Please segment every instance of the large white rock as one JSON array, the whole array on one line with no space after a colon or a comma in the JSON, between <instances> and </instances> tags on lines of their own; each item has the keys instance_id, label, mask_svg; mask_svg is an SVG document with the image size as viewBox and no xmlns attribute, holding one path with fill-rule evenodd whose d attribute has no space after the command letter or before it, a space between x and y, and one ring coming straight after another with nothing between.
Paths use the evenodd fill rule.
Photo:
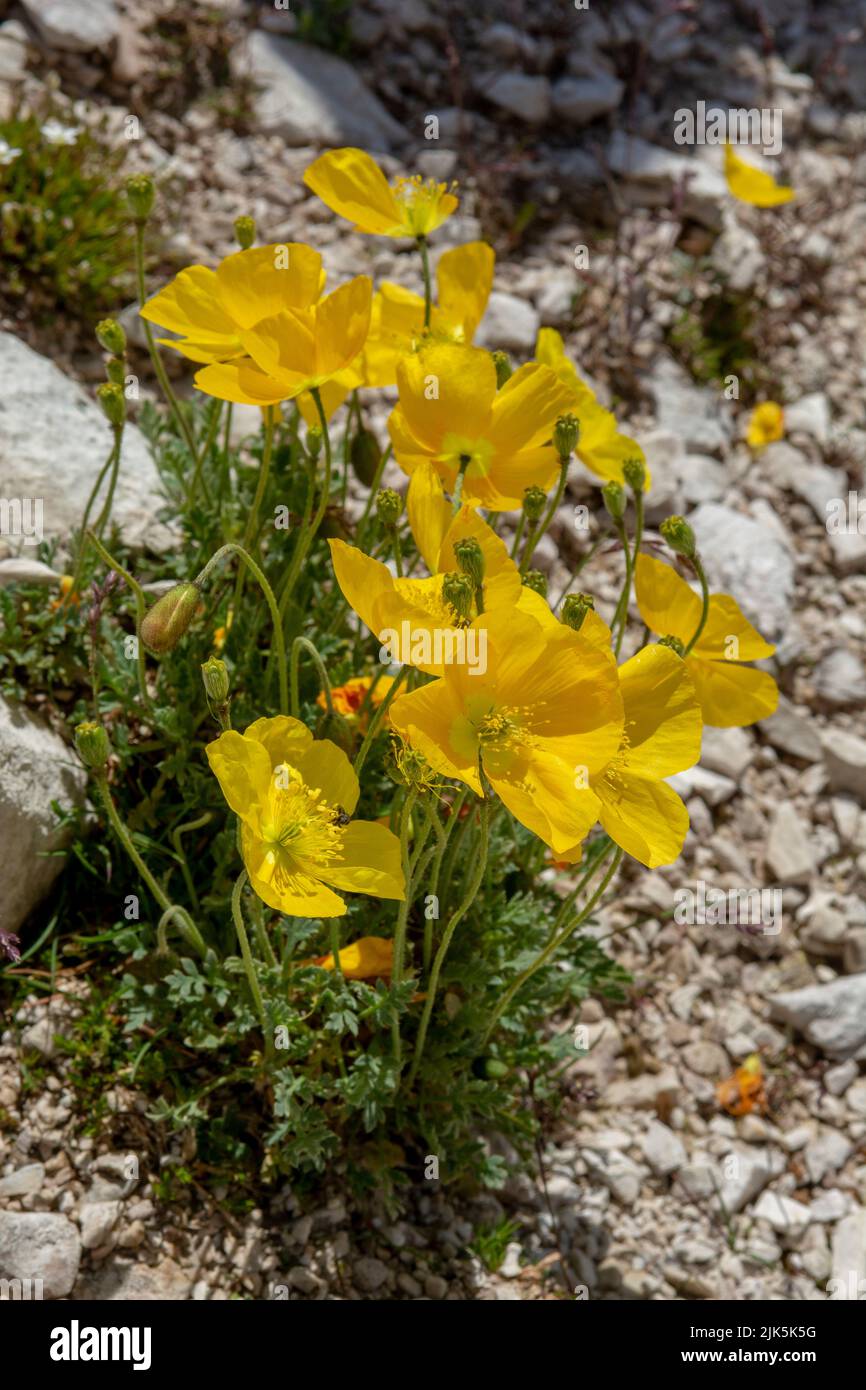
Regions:
<instances>
[{"instance_id":1,"label":"large white rock","mask_svg":"<svg viewBox=\"0 0 866 1390\"><path fill-rule=\"evenodd\" d=\"M790 1024L802 1033L807 1040L830 1056L843 1058L866 1055L866 974L857 974L824 984L817 984L770 997L771 1013L773 1018Z\"/></svg>"},{"instance_id":2,"label":"large white rock","mask_svg":"<svg viewBox=\"0 0 866 1390\"><path fill-rule=\"evenodd\" d=\"M13 933L43 897L62 868L63 858L47 854L60 846L51 800L66 808L83 804L87 776L74 751L41 721L21 706L13 707L0 698L0 766L4 771L0 783L0 840L3 862L3 890L0 894L0 928Z\"/></svg>"},{"instance_id":3,"label":"large white rock","mask_svg":"<svg viewBox=\"0 0 866 1390\"><path fill-rule=\"evenodd\" d=\"M76 1279L81 1252L80 1240L75 1225L64 1216L54 1213L17 1213L0 1211L0 1279L41 1279L43 1283L42 1296L47 1299L62 1298L69 1294Z\"/></svg>"},{"instance_id":4,"label":"large white rock","mask_svg":"<svg viewBox=\"0 0 866 1390\"><path fill-rule=\"evenodd\" d=\"M480 324L477 339L478 345L494 350L529 352L533 350L540 323L539 313L529 304L514 295L499 291L493 291L490 296L485 314Z\"/></svg>"},{"instance_id":5,"label":"large white rock","mask_svg":"<svg viewBox=\"0 0 866 1390\"><path fill-rule=\"evenodd\" d=\"M704 225L713 228L720 226L722 211L730 201L726 182L720 170L702 158L686 156L651 144L620 129L613 133L607 147L607 160L611 171L625 178L644 206L657 206L669 203L678 187L684 188L684 210Z\"/></svg>"},{"instance_id":6,"label":"large white rock","mask_svg":"<svg viewBox=\"0 0 866 1390\"><path fill-rule=\"evenodd\" d=\"M824 733L821 739L825 762L830 778L831 787L834 791L849 793L866 804L866 740L847 730L835 729Z\"/></svg>"},{"instance_id":7,"label":"large white rock","mask_svg":"<svg viewBox=\"0 0 866 1390\"><path fill-rule=\"evenodd\" d=\"M289 145L358 146L374 151L386 151L406 137L406 132L388 113L351 65L330 52L256 29L234 57L235 75L251 77L258 90L255 99L255 115L261 131L280 135Z\"/></svg>"},{"instance_id":8,"label":"large white rock","mask_svg":"<svg viewBox=\"0 0 866 1390\"><path fill-rule=\"evenodd\" d=\"M42 504L44 538L67 537L80 526L89 493L111 448L111 429L99 406L49 359L37 353L12 334L0 333L0 498ZM129 545L162 548L170 541L170 532L156 518L164 503L155 466L146 441L135 425L129 423L124 432L119 475L112 513ZM18 549L21 540L9 537L13 548ZM25 544L21 551L25 555L33 548Z\"/></svg>"},{"instance_id":9,"label":"large white rock","mask_svg":"<svg viewBox=\"0 0 866 1390\"><path fill-rule=\"evenodd\" d=\"M119 35L120 20L113 0L49 0L21 0L24 11L40 36L49 47L70 52L87 52L107 49Z\"/></svg>"},{"instance_id":10,"label":"large white rock","mask_svg":"<svg viewBox=\"0 0 866 1390\"><path fill-rule=\"evenodd\" d=\"M679 437L687 449L709 454L722 454L726 449L732 436L732 423L729 404L713 389L696 385L679 364L662 353L654 362L647 384L653 396L659 428ZM649 496L653 497L654 487Z\"/></svg>"},{"instance_id":11,"label":"large white rock","mask_svg":"<svg viewBox=\"0 0 866 1390\"><path fill-rule=\"evenodd\" d=\"M688 519L695 533L698 548L712 590L722 590L735 598L749 619L767 640L774 641L783 635L789 623L794 587L794 559L792 551L779 534L751 517L721 504L706 504L699 507Z\"/></svg>"}]
</instances>

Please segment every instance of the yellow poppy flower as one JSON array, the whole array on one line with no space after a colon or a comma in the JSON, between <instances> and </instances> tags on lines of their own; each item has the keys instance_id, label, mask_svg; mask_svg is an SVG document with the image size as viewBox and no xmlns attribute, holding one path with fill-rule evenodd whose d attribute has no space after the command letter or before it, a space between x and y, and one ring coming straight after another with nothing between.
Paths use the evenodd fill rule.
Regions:
<instances>
[{"instance_id":1,"label":"yellow poppy flower","mask_svg":"<svg viewBox=\"0 0 866 1390\"><path fill-rule=\"evenodd\" d=\"M588 782L616 756L622 740L623 710L613 654L600 651L564 625L555 632L543 630L532 618L513 609L485 615L489 659L486 675L474 678L462 665L446 666L443 677L396 699L391 708L392 725L441 775L463 781L480 796L482 771L509 810L555 852L572 849L597 820L602 804Z\"/></svg>"},{"instance_id":2,"label":"yellow poppy flower","mask_svg":"<svg viewBox=\"0 0 866 1390\"><path fill-rule=\"evenodd\" d=\"M638 443L619 431L615 416L601 406L591 389L580 377L566 353L562 336L553 328L542 328L538 334L535 353L536 360L554 370L560 380L571 392L567 408L579 421L580 431L575 453L585 467L603 479L624 482L623 465L629 458L635 458L646 464L644 453ZM644 492L650 491L651 476L647 467Z\"/></svg>"},{"instance_id":3,"label":"yellow poppy flower","mask_svg":"<svg viewBox=\"0 0 866 1390\"><path fill-rule=\"evenodd\" d=\"M342 685L331 689L331 697L334 710L363 729L368 722L370 709L375 710L384 700L393 683L394 678L381 675L372 691L364 716L359 713L366 702L368 692L373 684L373 678L369 676L352 678ZM324 692L320 692L317 698L317 704L323 709L327 709L327 703Z\"/></svg>"},{"instance_id":4,"label":"yellow poppy flower","mask_svg":"<svg viewBox=\"0 0 866 1390\"><path fill-rule=\"evenodd\" d=\"M702 726L700 707L691 676L685 661L664 645L647 646L617 670L624 711L621 745L608 764L588 779L600 802L599 820L610 838L630 855L650 869L674 862L679 856L689 825L688 811L680 798L663 779L692 767L700 758ZM559 857L571 863L580 857L580 845Z\"/></svg>"},{"instance_id":5,"label":"yellow poppy flower","mask_svg":"<svg viewBox=\"0 0 866 1390\"><path fill-rule=\"evenodd\" d=\"M756 406L750 415L746 438L749 446L757 450L784 437L784 412L780 405L771 401L765 401Z\"/></svg>"},{"instance_id":6,"label":"yellow poppy flower","mask_svg":"<svg viewBox=\"0 0 866 1390\"><path fill-rule=\"evenodd\" d=\"M387 566L337 538L329 541L336 578L348 603L381 642L394 641L393 659L438 676L453 659L467 660L479 667L483 654L473 619L478 613L477 596L467 614L458 613L448 598L446 576L459 571L454 545L468 539L476 540L482 553L484 573L481 588L481 613L486 614L514 606L536 617L536 602L546 608L545 600L524 585L504 543L470 506L462 506L454 516L432 464L426 459L411 476L406 509L415 541L432 574L425 578L395 578ZM559 626L547 608L553 628Z\"/></svg>"},{"instance_id":7,"label":"yellow poppy flower","mask_svg":"<svg viewBox=\"0 0 866 1390\"><path fill-rule=\"evenodd\" d=\"M248 249L227 256L214 271L203 266L192 266L181 272L162 290L148 300L140 311L142 318L181 335L179 339L158 339L160 343L199 363L212 363L243 356L247 351L240 337L243 331L285 309L306 310L318 302L326 281L320 254L304 243L286 243Z\"/></svg>"},{"instance_id":8,"label":"yellow poppy flower","mask_svg":"<svg viewBox=\"0 0 866 1390\"><path fill-rule=\"evenodd\" d=\"M379 898L404 899L404 885L399 840L384 826L371 822L350 820L359 799L359 783L345 753L329 740L316 740L303 723L286 715L257 720L242 733L228 730L206 748L208 760L229 805L240 818L242 854L252 888L267 905L290 916L336 917L346 913L346 903L333 889L365 893Z\"/></svg>"},{"instance_id":9,"label":"yellow poppy flower","mask_svg":"<svg viewBox=\"0 0 866 1390\"><path fill-rule=\"evenodd\" d=\"M392 973L393 963L393 939L368 936L361 938L338 952L338 960L343 976L347 979L365 979L388 976ZM333 952L309 962L327 970L334 970L335 964Z\"/></svg>"},{"instance_id":10,"label":"yellow poppy flower","mask_svg":"<svg viewBox=\"0 0 866 1390\"><path fill-rule=\"evenodd\" d=\"M750 205L760 207L769 207L787 203L796 197L795 191L791 187L779 185L772 175L758 169L742 160L731 145L727 144L725 148L724 172L729 190L734 197Z\"/></svg>"},{"instance_id":11,"label":"yellow poppy flower","mask_svg":"<svg viewBox=\"0 0 866 1390\"><path fill-rule=\"evenodd\" d=\"M354 230L376 235L418 237L427 235L441 225L456 209L458 200L445 184L415 176L410 178L399 178L390 185L378 164L363 150L350 147L330 151L317 158L304 173L304 182L331 210L353 223Z\"/></svg>"},{"instance_id":12,"label":"yellow poppy flower","mask_svg":"<svg viewBox=\"0 0 866 1390\"><path fill-rule=\"evenodd\" d=\"M397 364L402 357L414 351L429 339L471 344L486 309L493 282L495 255L491 247L479 240L443 253L436 268L437 301L432 307L429 329L425 328L425 299L400 286L385 282L374 297L369 338L364 353L365 381L371 388L396 384Z\"/></svg>"},{"instance_id":13,"label":"yellow poppy flower","mask_svg":"<svg viewBox=\"0 0 866 1390\"><path fill-rule=\"evenodd\" d=\"M195 374L197 388L221 399L264 407L294 398L314 387L321 387L349 369L364 346L369 328L372 286L369 276L358 276L306 310L285 309L260 321L239 335L247 357L211 364Z\"/></svg>"},{"instance_id":14,"label":"yellow poppy flower","mask_svg":"<svg viewBox=\"0 0 866 1390\"><path fill-rule=\"evenodd\" d=\"M459 472L464 474L462 498L496 510L512 510L521 506L525 489L531 485L549 489L559 472L558 456L550 441L557 416L567 410L571 394L547 366L524 364L498 392L493 356L483 350L459 345L435 343L398 363L399 403L387 421L396 460L410 476L423 460L430 460L449 491L453 492Z\"/></svg>"},{"instance_id":15,"label":"yellow poppy flower","mask_svg":"<svg viewBox=\"0 0 866 1390\"><path fill-rule=\"evenodd\" d=\"M696 691L705 724L718 727L745 726L770 716L778 705L778 688L771 675L739 663L768 658L775 650L747 620L734 599L727 594L711 594L707 622L696 645L685 660ZM672 567L642 553L637 559L635 591L641 617L650 630L662 636L672 635L688 646L698 626L702 601Z\"/></svg>"}]
</instances>

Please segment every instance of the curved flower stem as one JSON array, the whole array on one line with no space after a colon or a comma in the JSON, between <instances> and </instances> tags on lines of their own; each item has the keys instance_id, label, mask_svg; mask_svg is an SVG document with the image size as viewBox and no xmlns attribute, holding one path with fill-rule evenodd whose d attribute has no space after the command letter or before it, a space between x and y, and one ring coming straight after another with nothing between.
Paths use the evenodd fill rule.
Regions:
<instances>
[{"instance_id":1,"label":"curved flower stem","mask_svg":"<svg viewBox=\"0 0 866 1390\"><path fill-rule=\"evenodd\" d=\"M421 235L416 240L421 259L424 284L424 297L425 301L424 320L424 329L429 329L431 320L432 302L432 289L428 245L426 236Z\"/></svg>"},{"instance_id":2,"label":"curved flower stem","mask_svg":"<svg viewBox=\"0 0 866 1390\"><path fill-rule=\"evenodd\" d=\"M197 474L201 466L192 431L170 384L148 320L142 319L145 335L152 364L161 388L181 432L194 463ZM144 307L146 300L143 245L144 225L137 222L135 230L135 255L139 302L139 307Z\"/></svg>"},{"instance_id":3,"label":"curved flower stem","mask_svg":"<svg viewBox=\"0 0 866 1390\"><path fill-rule=\"evenodd\" d=\"M265 434L263 455L258 477L256 490L251 508L247 518L241 544L244 551L249 551L257 530L258 515L269 478L275 427L275 407L267 407L265 411ZM244 584L245 572L241 567L237 576L233 601L234 612L238 612Z\"/></svg>"},{"instance_id":4,"label":"curved flower stem","mask_svg":"<svg viewBox=\"0 0 866 1390\"><path fill-rule=\"evenodd\" d=\"M623 550L625 565L625 573L611 627L616 634L615 649L615 655L619 655L626 624L632 579L632 555L627 533L623 521L617 521L615 526L619 540Z\"/></svg>"},{"instance_id":5,"label":"curved flower stem","mask_svg":"<svg viewBox=\"0 0 866 1390\"><path fill-rule=\"evenodd\" d=\"M255 969L255 963L251 951L241 906L241 894L248 877L245 868L237 879L232 892L231 905L232 914L247 978L261 1025L266 1051L270 1055L273 1045L273 1039L269 1032L264 1002Z\"/></svg>"},{"instance_id":6,"label":"curved flower stem","mask_svg":"<svg viewBox=\"0 0 866 1390\"><path fill-rule=\"evenodd\" d=\"M402 810L400 830L400 846L405 888L405 896L399 907L394 936L392 967L392 985L399 985L403 979L407 920L412 900L412 875L410 867L409 844L413 808L418 795L417 787L408 791ZM392 1041L394 1057L399 1076L402 1060L402 1049L399 1019L395 1017L392 1023Z\"/></svg>"},{"instance_id":7,"label":"curved flower stem","mask_svg":"<svg viewBox=\"0 0 866 1390\"><path fill-rule=\"evenodd\" d=\"M636 515L634 545L630 552L624 529L622 537L626 552L626 574L624 586L617 608L619 627L615 643L615 656L619 656L628 621L628 610L638 555L642 541L644 521L644 500L642 491L635 491Z\"/></svg>"},{"instance_id":8,"label":"curved flower stem","mask_svg":"<svg viewBox=\"0 0 866 1390\"><path fill-rule=\"evenodd\" d=\"M408 1079L409 1088L414 1082L423 1054L428 1029L436 997L442 966L456 928L471 906L480 887L486 867L489 843L489 802L485 797L480 804L480 837L474 870L463 899L449 919L436 953L427 987L427 995L418 1033L413 1060Z\"/></svg>"},{"instance_id":9,"label":"curved flower stem","mask_svg":"<svg viewBox=\"0 0 866 1390\"><path fill-rule=\"evenodd\" d=\"M314 387L309 391L317 406L324 444L325 470L320 499L314 515L311 520L309 514L312 506L313 480L312 474L305 513L287 578L280 599L280 612L284 613L301 568L323 519L330 500L330 491L333 461L329 429L319 389Z\"/></svg>"},{"instance_id":10,"label":"curved flower stem","mask_svg":"<svg viewBox=\"0 0 866 1390\"><path fill-rule=\"evenodd\" d=\"M356 528L356 539L359 547L363 548L366 525L388 460L393 449L390 443L380 457L369 491L365 506Z\"/></svg>"},{"instance_id":11,"label":"curved flower stem","mask_svg":"<svg viewBox=\"0 0 866 1390\"><path fill-rule=\"evenodd\" d=\"M106 474L113 465L119 445L118 432L115 431L113 444L107 458L98 475L91 491L86 505L80 530L78 549L71 593L78 593L82 575L87 544L87 533L90 514Z\"/></svg>"},{"instance_id":12,"label":"curved flower stem","mask_svg":"<svg viewBox=\"0 0 866 1390\"><path fill-rule=\"evenodd\" d=\"M216 564L227 554L236 553L250 570L260 587L268 605L272 621L274 644L278 668L281 713L288 714L289 710L288 686L285 645L282 623L274 593L263 571L244 548L236 542L227 542L214 554L201 571L194 582L199 586L203 584Z\"/></svg>"},{"instance_id":13,"label":"curved flower stem","mask_svg":"<svg viewBox=\"0 0 866 1390\"><path fill-rule=\"evenodd\" d=\"M112 453L112 465L110 473L108 490L98 518L93 528L95 534L101 538L105 527L110 517L119 472L122 438L124 426L120 425L114 428L114 447Z\"/></svg>"},{"instance_id":14,"label":"curved flower stem","mask_svg":"<svg viewBox=\"0 0 866 1390\"><path fill-rule=\"evenodd\" d=\"M561 503L566 488L570 456L560 456L560 475L556 490L536 530L531 537L531 549L528 541L521 568L521 574L525 573L533 554L541 539L546 533Z\"/></svg>"},{"instance_id":15,"label":"curved flower stem","mask_svg":"<svg viewBox=\"0 0 866 1390\"><path fill-rule=\"evenodd\" d=\"M301 650L306 650L312 657L318 671L321 687L326 703L327 713L332 716L334 712L331 690L331 685L327 670L317 649L311 640L303 636L298 636L293 641L290 660L290 713L294 718L299 718L299 663Z\"/></svg>"},{"instance_id":16,"label":"curved flower stem","mask_svg":"<svg viewBox=\"0 0 866 1390\"><path fill-rule=\"evenodd\" d=\"M92 531L87 531L84 542L92 544L106 565L121 577L128 586L134 597L136 608L136 655L139 691L144 705L149 705L149 697L147 692L145 658L143 644L138 634L146 609L146 599L141 587L128 571L115 560Z\"/></svg>"},{"instance_id":17,"label":"curved flower stem","mask_svg":"<svg viewBox=\"0 0 866 1390\"><path fill-rule=\"evenodd\" d=\"M515 995L528 979L554 955L580 925L585 922L603 895L619 867L624 853L618 847L601 883L576 918L558 933L552 936L548 943L535 959L512 983L506 991L493 1013L481 1042L482 1047L486 1044ZM603 863L609 851L606 851L598 866Z\"/></svg>"},{"instance_id":18,"label":"curved flower stem","mask_svg":"<svg viewBox=\"0 0 866 1390\"><path fill-rule=\"evenodd\" d=\"M195 911L199 911L199 903L187 860L181 845L181 838L185 833L202 828L213 819L213 813L207 810L201 816L177 826L171 834L171 840L179 860L185 884Z\"/></svg>"},{"instance_id":19,"label":"curved flower stem","mask_svg":"<svg viewBox=\"0 0 866 1390\"><path fill-rule=\"evenodd\" d=\"M135 866L140 876L165 914L170 912L178 918L185 940L197 950L204 960L207 956L207 947L198 929L184 909L172 903L145 863L135 846L131 836L114 803L104 772L95 776L96 784L109 821L123 848Z\"/></svg>"},{"instance_id":20,"label":"curved flower stem","mask_svg":"<svg viewBox=\"0 0 866 1390\"><path fill-rule=\"evenodd\" d=\"M526 517L525 512L521 512L520 518L515 533L510 552L510 559L515 560L522 540L526 522Z\"/></svg>"},{"instance_id":21,"label":"curved flower stem","mask_svg":"<svg viewBox=\"0 0 866 1390\"><path fill-rule=\"evenodd\" d=\"M709 607L709 591L706 576L699 557L696 553L691 559L701 586L702 596L702 606L700 618L696 631L687 645L684 653L685 657L690 653L699 639L707 622Z\"/></svg>"},{"instance_id":22,"label":"curved flower stem","mask_svg":"<svg viewBox=\"0 0 866 1390\"><path fill-rule=\"evenodd\" d=\"M391 687L371 719L353 765L356 776L360 778L360 774L374 740L384 719L390 704L394 698L402 681L408 674L411 668L403 666L394 681Z\"/></svg>"},{"instance_id":23,"label":"curved flower stem","mask_svg":"<svg viewBox=\"0 0 866 1390\"><path fill-rule=\"evenodd\" d=\"M433 870L430 885L430 894L438 898L438 889L443 860L450 837L459 818L459 812L463 805L469 789L463 786L451 806L451 813L444 829L439 824L438 817L433 816L438 842L437 850L433 863ZM432 956L433 934L433 919L425 919L423 949L423 967L425 974L429 972Z\"/></svg>"}]
</instances>

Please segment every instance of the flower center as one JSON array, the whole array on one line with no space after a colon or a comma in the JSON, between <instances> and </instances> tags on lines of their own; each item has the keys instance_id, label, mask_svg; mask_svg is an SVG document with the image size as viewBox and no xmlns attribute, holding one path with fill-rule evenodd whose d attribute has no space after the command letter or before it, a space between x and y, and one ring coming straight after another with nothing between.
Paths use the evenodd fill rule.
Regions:
<instances>
[{"instance_id":1,"label":"flower center","mask_svg":"<svg viewBox=\"0 0 866 1390\"><path fill-rule=\"evenodd\" d=\"M273 786L269 801L269 818L262 828L262 839L273 857L276 874L290 875L295 872L322 866L339 855L344 831L338 820L341 812L323 798L321 790L307 786L296 769L283 763L273 771Z\"/></svg>"}]
</instances>

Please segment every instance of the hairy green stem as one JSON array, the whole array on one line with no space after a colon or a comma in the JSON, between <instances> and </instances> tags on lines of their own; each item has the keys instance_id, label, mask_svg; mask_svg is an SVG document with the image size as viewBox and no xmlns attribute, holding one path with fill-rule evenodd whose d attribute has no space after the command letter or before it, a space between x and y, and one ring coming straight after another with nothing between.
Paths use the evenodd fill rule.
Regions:
<instances>
[{"instance_id":1,"label":"hairy green stem","mask_svg":"<svg viewBox=\"0 0 866 1390\"><path fill-rule=\"evenodd\" d=\"M354 761L353 767L356 774L359 778L370 749L392 701L395 697L399 687L411 668L404 666L395 678L392 685L370 721L362 743Z\"/></svg>"},{"instance_id":2,"label":"hairy green stem","mask_svg":"<svg viewBox=\"0 0 866 1390\"><path fill-rule=\"evenodd\" d=\"M261 1025L266 1050L269 1055L273 1046L273 1039L268 1030L266 1012L243 917L241 902L241 893L249 875L244 868L236 881L232 892L231 909L246 975Z\"/></svg>"},{"instance_id":3,"label":"hairy green stem","mask_svg":"<svg viewBox=\"0 0 866 1390\"><path fill-rule=\"evenodd\" d=\"M275 426L275 411L273 407L267 407L265 414L265 434L263 455L252 505L247 517L241 544L243 550L249 553L257 528L258 516L269 478L272 455ZM235 588L233 603L234 611L238 612L244 586L245 570L239 567Z\"/></svg>"},{"instance_id":4,"label":"hairy green stem","mask_svg":"<svg viewBox=\"0 0 866 1390\"><path fill-rule=\"evenodd\" d=\"M227 542L214 554L201 571L194 582L199 586L203 584L216 564L227 554L235 552L247 566L258 583L266 600L272 621L274 645L278 667L280 712L288 715L289 705L287 668L283 627L274 593L263 571L246 550L236 542Z\"/></svg>"},{"instance_id":5,"label":"hairy green stem","mask_svg":"<svg viewBox=\"0 0 866 1390\"><path fill-rule=\"evenodd\" d=\"M684 655L687 656L692 650L702 634L707 621L709 609L709 591L708 584L703 566L698 555L696 553L691 559L701 586L702 596L702 604L699 622L695 632L685 649Z\"/></svg>"},{"instance_id":6,"label":"hairy green stem","mask_svg":"<svg viewBox=\"0 0 866 1390\"><path fill-rule=\"evenodd\" d=\"M317 649L311 640L303 636L298 636L293 641L290 660L290 711L293 717L299 718L299 664L301 651L305 650L311 655L319 673L321 689L326 701L327 714L332 716L334 712L330 679L323 661Z\"/></svg>"}]
</instances>

